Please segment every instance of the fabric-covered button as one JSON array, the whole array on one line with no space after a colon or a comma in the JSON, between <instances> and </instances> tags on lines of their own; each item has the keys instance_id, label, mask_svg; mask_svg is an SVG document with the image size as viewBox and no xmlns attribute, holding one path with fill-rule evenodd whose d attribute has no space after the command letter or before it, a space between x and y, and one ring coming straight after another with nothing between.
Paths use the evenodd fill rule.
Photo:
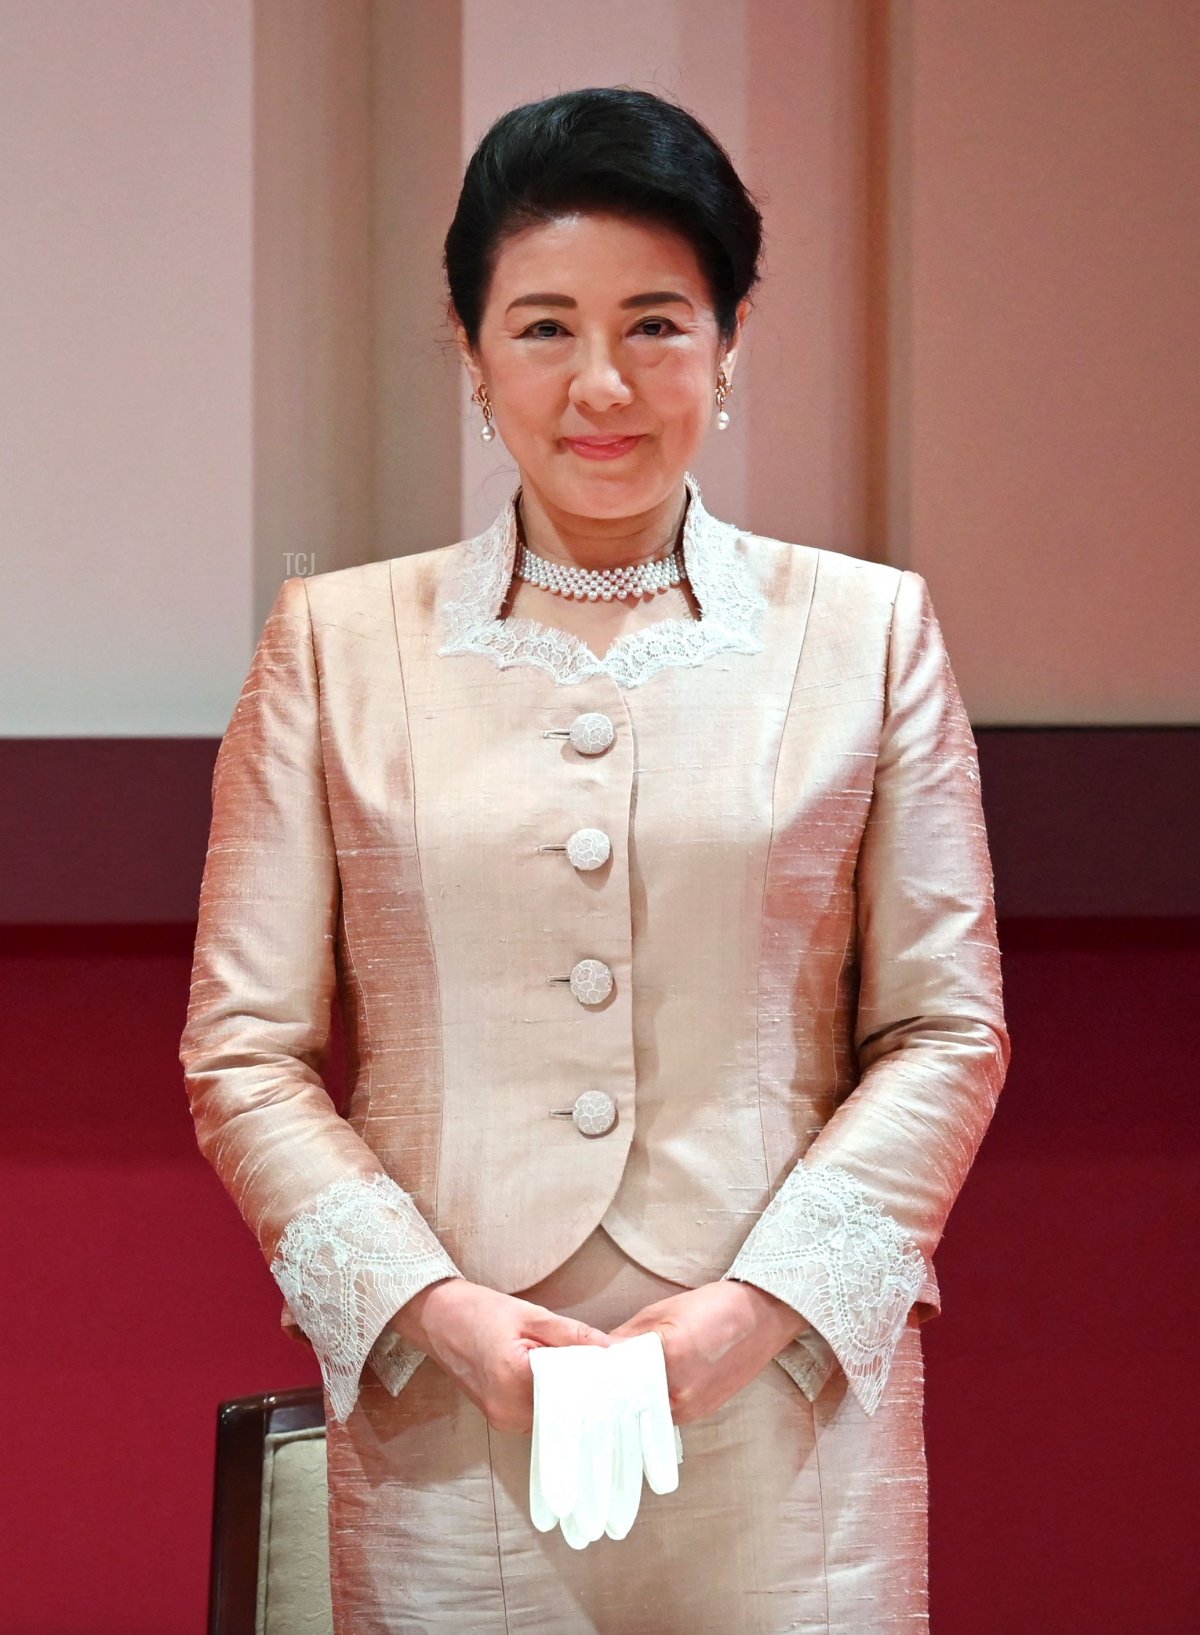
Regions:
<instances>
[{"instance_id":1,"label":"fabric-covered button","mask_svg":"<svg viewBox=\"0 0 1200 1635\"><path fill-rule=\"evenodd\" d=\"M615 737L615 729L612 721L607 715L600 712L584 712L573 721L568 731L570 742L577 752L586 755L594 755L602 753L610 747Z\"/></svg>"},{"instance_id":2,"label":"fabric-covered button","mask_svg":"<svg viewBox=\"0 0 1200 1635\"><path fill-rule=\"evenodd\" d=\"M570 974L570 989L580 1004L600 1004L611 992L614 980L610 968L602 961L592 958L585 958L576 963Z\"/></svg>"},{"instance_id":3,"label":"fabric-covered button","mask_svg":"<svg viewBox=\"0 0 1200 1635\"><path fill-rule=\"evenodd\" d=\"M597 828L581 828L570 835L566 843L566 850L569 861L577 870L584 871L597 869L607 862L611 853L611 844L606 832Z\"/></svg>"},{"instance_id":4,"label":"fabric-covered button","mask_svg":"<svg viewBox=\"0 0 1200 1635\"><path fill-rule=\"evenodd\" d=\"M574 1104L571 1118L582 1135L593 1137L605 1134L614 1127L617 1120L617 1108L612 1098L604 1091L592 1090L580 1095Z\"/></svg>"}]
</instances>

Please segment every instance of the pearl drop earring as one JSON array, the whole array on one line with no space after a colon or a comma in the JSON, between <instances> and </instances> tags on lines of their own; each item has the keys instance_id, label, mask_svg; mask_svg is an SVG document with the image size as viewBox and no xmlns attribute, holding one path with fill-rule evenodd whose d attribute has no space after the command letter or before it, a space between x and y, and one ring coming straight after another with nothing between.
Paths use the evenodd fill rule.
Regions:
<instances>
[{"instance_id":1,"label":"pearl drop earring","mask_svg":"<svg viewBox=\"0 0 1200 1635\"><path fill-rule=\"evenodd\" d=\"M718 410L716 417L716 429L723 432L730 424L730 414L723 408L724 401L731 390L731 383L727 378L723 369L719 371L715 392L715 396Z\"/></svg>"},{"instance_id":2,"label":"pearl drop earring","mask_svg":"<svg viewBox=\"0 0 1200 1635\"><path fill-rule=\"evenodd\" d=\"M480 437L485 443L493 440L497 434L492 421L492 410L486 386L482 383L472 395L472 400L478 404L484 416L484 423L480 432Z\"/></svg>"}]
</instances>

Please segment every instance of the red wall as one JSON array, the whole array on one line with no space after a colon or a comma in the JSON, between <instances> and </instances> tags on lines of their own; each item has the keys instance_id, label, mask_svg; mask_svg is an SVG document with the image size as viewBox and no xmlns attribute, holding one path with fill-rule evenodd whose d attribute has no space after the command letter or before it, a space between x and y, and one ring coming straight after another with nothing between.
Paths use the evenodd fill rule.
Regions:
<instances>
[{"instance_id":1,"label":"red wall","mask_svg":"<svg viewBox=\"0 0 1200 1635\"><path fill-rule=\"evenodd\" d=\"M1002 928L1014 1062L999 1112L938 1253L945 1314L927 1327L933 1631L945 1635L1194 1635L1200 1598L1192 1522L1198 1510L1194 1393L1196 1321L1184 1247L1200 1170L1196 1075L1189 1029L1200 975L1200 922L1007 921ZM315 1380L313 1358L278 1332L279 1297L249 1234L195 1150L176 1053L186 1000L192 927L4 931L0 988L9 1076L0 1104L3 1234L8 1289L3 1502L7 1516L0 1635L198 1635L204 1625L215 1405L223 1398Z\"/></svg>"}]
</instances>

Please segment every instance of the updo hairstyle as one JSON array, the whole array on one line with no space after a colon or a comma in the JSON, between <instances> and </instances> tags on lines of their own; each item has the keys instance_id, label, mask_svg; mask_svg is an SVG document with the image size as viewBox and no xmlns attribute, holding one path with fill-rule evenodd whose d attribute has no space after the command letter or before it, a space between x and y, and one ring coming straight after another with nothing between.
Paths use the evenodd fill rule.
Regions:
<instances>
[{"instance_id":1,"label":"updo hairstyle","mask_svg":"<svg viewBox=\"0 0 1200 1635\"><path fill-rule=\"evenodd\" d=\"M466 168L454 218L445 239L443 263L451 301L471 345L476 350L496 258L505 240L519 231L569 213L601 212L672 227L691 243L706 277L722 341L727 346L735 334L737 305L757 283L763 231L761 214L721 144L689 111L648 91L625 87L575 89L514 108L499 117L480 140Z\"/></svg>"}]
</instances>

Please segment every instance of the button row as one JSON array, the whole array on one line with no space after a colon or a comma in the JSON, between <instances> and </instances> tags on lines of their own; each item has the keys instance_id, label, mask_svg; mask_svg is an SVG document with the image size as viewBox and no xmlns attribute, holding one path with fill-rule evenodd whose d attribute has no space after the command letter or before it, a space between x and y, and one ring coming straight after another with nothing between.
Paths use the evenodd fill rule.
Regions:
<instances>
[{"instance_id":1,"label":"button row","mask_svg":"<svg viewBox=\"0 0 1200 1635\"><path fill-rule=\"evenodd\" d=\"M612 1097L600 1090L589 1090L580 1095L569 1112L577 1129L585 1137L597 1137L608 1133L617 1123L617 1107ZM604 961L586 957L576 963L570 974L570 990L580 1004L598 1006L610 995L614 984L613 972ZM613 720L601 712L585 712L575 719L568 730L569 741L578 753L589 756L602 754L610 748L615 739ZM566 843L567 858L578 871L589 871L602 867L611 855L611 840L603 830L587 826L572 833Z\"/></svg>"}]
</instances>

